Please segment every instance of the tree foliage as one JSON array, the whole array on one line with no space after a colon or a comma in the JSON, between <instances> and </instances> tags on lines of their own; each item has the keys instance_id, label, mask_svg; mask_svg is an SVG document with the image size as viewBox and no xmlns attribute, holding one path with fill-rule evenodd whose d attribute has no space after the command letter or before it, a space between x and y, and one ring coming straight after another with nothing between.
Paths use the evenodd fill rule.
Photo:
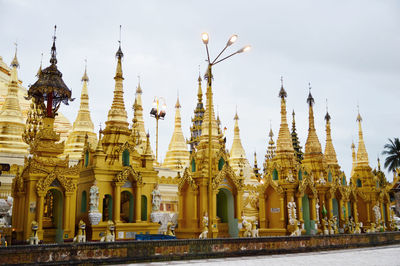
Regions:
<instances>
[{"instance_id":1,"label":"tree foliage","mask_svg":"<svg viewBox=\"0 0 400 266\"><path fill-rule=\"evenodd\" d=\"M398 168L400 167L400 142L399 138L394 138L394 140L388 139L389 141L390 142L384 145L384 150L382 154L387 156L385 159L384 167L386 168L390 171L394 171Z\"/></svg>"}]
</instances>

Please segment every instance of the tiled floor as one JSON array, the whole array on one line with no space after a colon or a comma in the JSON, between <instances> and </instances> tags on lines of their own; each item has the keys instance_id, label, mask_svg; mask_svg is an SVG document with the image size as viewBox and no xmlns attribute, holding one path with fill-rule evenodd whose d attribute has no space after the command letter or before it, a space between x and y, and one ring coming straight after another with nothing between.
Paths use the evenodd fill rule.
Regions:
<instances>
[{"instance_id":1,"label":"tiled floor","mask_svg":"<svg viewBox=\"0 0 400 266\"><path fill-rule=\"evenodd\" d=\"M183 265L181 264L199 266L204 265L229 266L233 265L246 266L264 265L271 266L291 265L302 266L322 266L329 265L352 266L367 266L376 265L383 266L400 265L400 245L395 245L391 246L387 246L371 248L354 249L304 253L291 254L248 257L227 258L217 259L196 260L182 261L159 262L139 264L134 265Z\"/></svg>"}]
</instances>

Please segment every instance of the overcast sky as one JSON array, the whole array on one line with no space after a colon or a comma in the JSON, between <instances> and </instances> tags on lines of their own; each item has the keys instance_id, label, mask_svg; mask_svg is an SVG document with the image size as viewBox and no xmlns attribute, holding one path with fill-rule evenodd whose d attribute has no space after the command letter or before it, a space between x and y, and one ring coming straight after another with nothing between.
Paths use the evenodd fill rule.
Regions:
<instances>
[{"instance_id":1,"label":"overcast sky","mask_svg":"<svg viewBox=\"0 0 400 266\"><path fill-rule=\"evenodd\" d=\"M358 103L363 120L363 131L371 167L376 168L377 158L388 138L399 137L400 61L400 1L335 0L331 1L168 1L58 1L0 0L0 55L8 65L14 54L14 41L18 41L19 76L25 87L35 82L42 51L44 67L48 66L54 24L57 24L57 59L65 82L77 99L67 107L63 106L60 111L73 123L77 115L85 57L88 63L90 109L96 133L100 122L104 125L112 102L116 62L115 53L118 47L119 25L122 24L122 39L125 103L131 123L134 92L140 74L143 93L145 122L155 149L155 120L148 115L154 95L164 96L168 106L166 119L160 122L159 157L164 158L173 131L176 96L179 89L183 131L186 137L190 136L191 117L197 100L197 79L200 65L202 76L206 69L206 53L200 37L202 32L207 31L210 35L209 49L213 58L221 50L232 33L239 34L239 40L228 51L232 52L249 43L253 48L250 52L238 55L214 67L214 101L223 125L227 127L228 147L230 148L233 136L233 118L237 104L241 139L249 160L253 164L253 152L257 151L259 165L263 160L267 148L270 120L276 138L280 122L280 101L278 97L281 74L288 95L287 102L288 113L295 109L298 134L303 148L307 137L308 121L307 94L310 81L315 102L315 121L318 136L324 150L325 142L325 115L327 98L331 117L333 143L341 166L349 179L351 167L351 141L358 142L356 117ZM291 127L291 115L288 119ZM387 179L392 180L392 173Z\"/></svg>"}]
</instances>

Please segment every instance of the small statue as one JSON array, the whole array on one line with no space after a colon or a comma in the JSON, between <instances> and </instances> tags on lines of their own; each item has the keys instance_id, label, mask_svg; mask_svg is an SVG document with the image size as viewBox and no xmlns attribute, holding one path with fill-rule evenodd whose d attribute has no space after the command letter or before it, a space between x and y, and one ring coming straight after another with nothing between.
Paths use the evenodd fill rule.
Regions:
<instances>
[{"instance_id":1,"label":"small statue","mask_svg":"<svg viewBox=\"0 0 400 266\"><path fill-rule=\"evenodd\" d=\"M320 206L319 204L319 200L317 197L316 202L316 207L315 205L316 209L316 216L317 224L321 223L320 222L319 213Z\"/></svg>"},{"instance_id":2,"label":"small statue","mask_svg":"<svg viewBox=\"0 0 400 266\"><path fill-rule=\"evenodd\" d=\"M38 227L38 223L36 221L32 221L31 226L32 231L31 235L27 241L31 245L38 245L39 243L39 239L37 233Z\"/></svg>"},{"instance_id":3,"label":"small statue","mask_svg":"<svg viewBox=\"0 0 400 266\"><path fill-rule=\"evenodd\" d=\"M173 227L173 223L172 222L168 222L167 225L167 230L166 235L171 236L175 236L175 235L172 228Z\"/></svg>"},{"instance_id":4,"label":"small statue","mask_svg":"<svg viewBox=\"0 0 400 266\"><path fill-rule=\"evenodd\" d=\"M334 234L339 234L339 232L337 224L337 216L334 216L333 219L333 228Z\"/></svg>"},{"instance_id":5,"label":"small statue","mask_svg":"<svg viewBox=\"0 0 400 266\"><path fill-rule=\"evenodd\" d=\"M202 224L203 230L199 236L199 239L206 239L208 235L208 224L209 220L208 218L208 214L209 213L205 212L203 217Z\"/></svg>"},{"instance_id":6,"label":"small statue","mask_svg":"<svg viewBox=\"0 0 400 266\"><path fill-rule=\"evenodd\" d=\"M154 189L151 194L152 194L152 211L154 212L158 212L160 210L161 198L161 194L159 190L159 186L157 183L154 188Z\"/></svg>"},{"instance_id":7,"label":"small statue","mask_svg":"<svg viewBox=\"0 0 400 266\"><path fill-rule=\"evenodd\" d=\"M375 223L371 223L370 226L370 228L366 230L366 233L375 233L376 231L376 224Z\"/></svg>"},{"instance_id":8,"label":"small statue","mask_svg":"<svg viewBox=\"0 0 400 266\"><path fill-rule=\"evenodd\" d=\"M374 205L373 210L375 218L375 224L378 225L379 225L379 221L381 220L381 215L379 203L378 201L375 206Z\"/></svg>"},{"instance_id":9,"label":"small statue","mask_svg":"<svg viewBox=\"0 0 400 266\"><path fill-rule=\"evenodd\" d=\"M355 225L354 234L361 234L361 223L356 223Z\"/></svg>"},{"instance_id":10,"label":"small statue","mask_svg":"<svg viewBox=\"0 0 400 266\"><path fill-rule=\"evenodd\" d=\"M334 230L333 226L334 228L334 223L333 219L329 219L328 222L328 226L329 234L332 235L334 234Z\"/></svg>"},{"instance_id":11,"label":"small statue","mask_svg":"<svg viewBox=\"0 0 400 266\"><path fill-rule=\"evenodd\" d=\"M252 235L252 223L246 220L244 220L243 223L244 229L245 227L245 232L243 233L243 237L251 237Z\"/></svg>"},{"instance_id":12,"label":"small statue","mask_svg":"<svg viewBox=\"0 0 400 266\"><path fill-rule=\"evenodd\" d=\"M78 242L78 243L82 242L86 242L86 231L85 233L86 224L84 223L82 219L81 219L79 223L78 229L78 233L77 236L74 237L73 242Z\"/></svg>"},{"instance_id":13,"label":"small statue","mask_svg":"<svg viewBox=\"0 0 400 266\"><path fill-rule=\"evenodd\" d=\"M99 189L96 184L97 182L95 181L93 185L90 189L90 196L89 207L89 211L98 211L99 199Z\"/></svg>"},{"instance_id":14,"label":"small statue","mask_svg":"<svg viewBox=\"0 0 400 266\"><path fill-rule=\"evenodd\" d=\"M328 222L327 218L326 217L322 219L322 225L323 231L323 235L329 235Z\"/></svg>"},{"instance_id":15,"label":"small statue","mask_svg":"<svg viewBox=\"0 0 400 266\"><path fill-rule=\"evenodd\" d=\"M257 222L254 222L252 226L251 235L253 237L259 237L259 229L257 229Z\"/></svg>"},{"instance_id":16,"label":"small statue","mask_svg":"<svg viewBox=\"0 0 400 266\"><path fill-rule=\"evenodd\" d=\"M354 234L355 233L355 229L356 225L354 221L353 217L350 218L349 228L349 232L350 234Z\"/></svg>"},{"instance_id":17,"label":"small statue","mask_svg":"<svg viewBox=\"0 0 400 266\"><path fill-rule=\"evenodd\" d=\"M109 219L106 231L106 235L102 237L100 241L103 242L115 242L115 229L114 222L110 220Z\"/></svg>"},{"instance_id":18,"label":"small statue","mask_svg":"<svg viewBox=\"0 0 400 266\"><path fill-rule=\"evenodd\" d=\"M288 176L285 180L290 183L294 183L295 181L295 179L294 178L291 170L289 170L289 172Z\"/></svg>"}]
</instances>

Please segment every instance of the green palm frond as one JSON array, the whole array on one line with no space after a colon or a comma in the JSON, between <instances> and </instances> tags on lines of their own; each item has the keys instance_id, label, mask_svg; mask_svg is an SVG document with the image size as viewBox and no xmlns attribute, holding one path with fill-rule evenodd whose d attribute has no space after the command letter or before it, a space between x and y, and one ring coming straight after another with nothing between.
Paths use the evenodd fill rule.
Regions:
<instances>
[{"instance_id":1,"label":"green palm frond","mask_svg":"<svg viewBox=\"0 0 400 266\"><path fill-rule=\"evenodd\" d=\"M388 139L390 143L385 144L384 147L382 154L387 156L385 159L384 167L388 169L390 171L394 171L398 168L400 167L400 142L399 138L394 138L394 140Z\"/></svg>"}]
</instances>

